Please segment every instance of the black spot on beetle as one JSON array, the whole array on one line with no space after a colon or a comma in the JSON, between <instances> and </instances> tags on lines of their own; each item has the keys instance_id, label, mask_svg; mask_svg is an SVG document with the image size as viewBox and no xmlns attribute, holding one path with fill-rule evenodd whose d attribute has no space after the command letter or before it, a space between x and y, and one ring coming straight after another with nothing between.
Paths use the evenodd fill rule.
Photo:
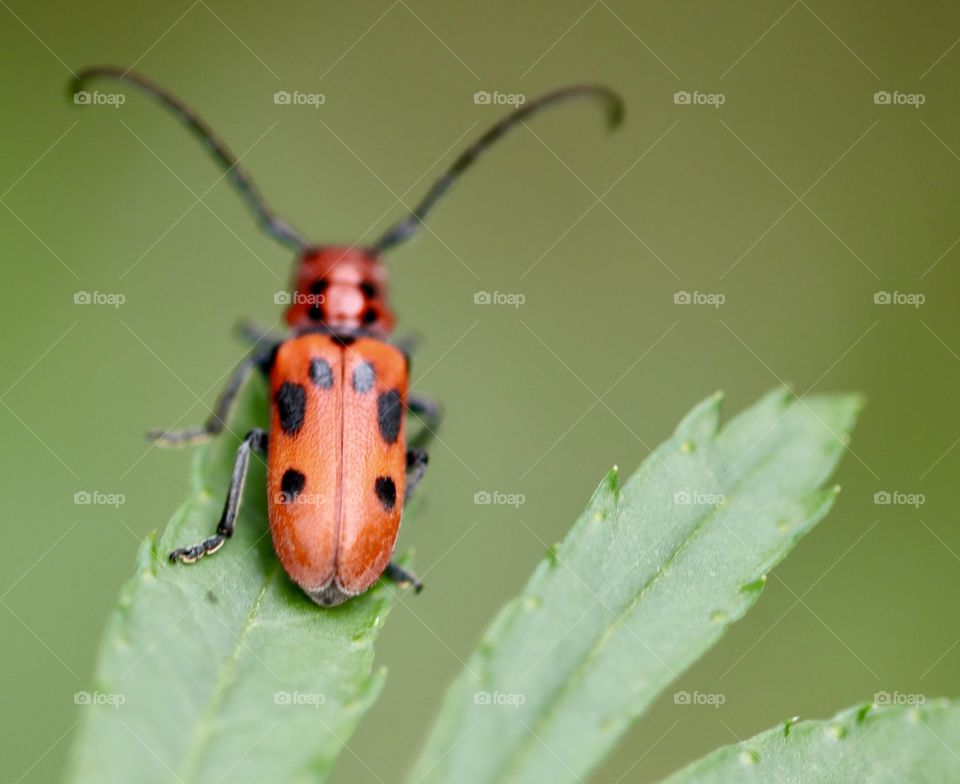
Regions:
<instances>
[{"instance_id":1,"label":"black spot on beetle","mask_svg":"<svg viewBox=\"0 0 960 784\"><path fill-rule=\"evenodd\" d=\"M396 486L392 478L388 477L378 477L375 481L374 489L377 496L386 511L390 511L395 507L397 494Z\"/></svg>"},{"instance_id":2,"label":"black spot on beetle","mask_svg":"<svg viewBox=\"0 0 960 784\"><path fill-rule=\"evenodd\" d=\"M376 377L375 371L371 363L367 362L361 362L354 371L352 381L353 389L359 393L364 393L368 391L373 387Z\"/></svg>"},{"instance_id":3,"label":"black spot on beetle","mask_svg":"<svg viewBox=\"0 0 960 784\"><path fill-rule=\"evenodd\" d=\"M372 324L377 320L378 316L377 312L375 308L370 307L365 310L362 315L361 319L363 324Z\"/></svg>"},{"instance_id":4,"label":"black spot on beetle","mask_svg":"<svg viewBox=\"0 0 960 784\"><path fill-rule=\"evenodd\" d=\"M311 320L316 321L323 321L324 317L323 307L319 305L312 305L308 310L308 316Z\"/></svg>"},{"instance_id":5,"label":"black spot on beetle","mask_svg":"<svg viewBox=\"0 0 960 784\"><path fill-rule=\"evenodd\" d=\"M371 299L376 297L377 290L375 285L372 282L366 281L360 284L360 288L362 292L367 299Z\"/></svg>"},{"instance_id":6,"label":"black spot on beetle","mask_svg":"<svg viewBox=\"0 0 960 784\"><path fill-rule=\"evenodd\" d=\"M292 503L299 495L302 491L305 485L306 479L305 475L295 469L290 468L285 471L281 479L281 501L284 503Z\"/></svg>"},{"instance_id":7,"label":"black spot on beetle","mask_svg":"<svg viewBox=\"0 0 960 784\"><path fill-rule=\"evenodd\" d=\"M315 295L319 295L324 293L328 286L328 282L326 278L320 278L312 283L310 286L310 293Z\"/></svg>"},{"instance_id":8,"label":"black spot on beetle","mask_svg":"<svg viewBox=\"0 0 960 784\"><path fill-rule=\"evenodd\" d=\"M305 417L306 401L306 390L299 384L288 382L284 382L277 391L275 395L275 401L278 411L282 430L289 435L295 435L301 428Z\"/></svg>"},{"instance_id":9,"label":"black spot on beetle","mask_svg":"<svg viewBox=\"0 0 960 784\"><path fill-rule=\"evenodd\" d=\"M384 440L389 444L395 443L398 437L400 428L403 406L400 394L395 388L379 395L377 400L379 429Z\"/></svg>"},{"instance_id":10,"label":"black spot on beetle","mask_svg":"<svg viewBox=\"0 0 960 784\"><path fill-rule=\"evenodd\" d=\"M321 358L315 358L311 360L309 368L309 375L312 382L321 389L330 389L333 384L333 376L331 367L325 359Z\"/></svg>"}]
</instances>

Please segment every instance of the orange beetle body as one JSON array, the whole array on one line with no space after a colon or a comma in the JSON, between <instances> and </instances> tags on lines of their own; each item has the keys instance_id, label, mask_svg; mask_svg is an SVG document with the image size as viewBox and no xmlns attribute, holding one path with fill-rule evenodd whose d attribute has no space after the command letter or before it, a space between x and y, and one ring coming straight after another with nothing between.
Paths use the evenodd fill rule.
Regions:
<instances>
[{"instance_id":1,"label":"orange beetle body","mask_svg":"<svg viewBox=\"0 0 960 784\"><path fill-rule=\"evenodd\" d=\"M334 605L367 589L387 567L399 532L406 469L405 412L407 389L406 357L396 348L373 338L359 338L352 342L315 332L288 340L276 352L269 377L273 403L268 448L268 516L275 550L288 575L321 605Z\"/></svg>"},{"instance_id":2,"label":"orange beetle body","mask_svg":"<svg viewBox=\"0 0 960 784\"><path fill-rule=\"evenodd\" d=\"M439 409L430 400L409 394L407 354L388 342L395 320L388 305L382 253L414 235L429 211L461 175L498 139L542 110L571 99L590 98L604 102L612 126L620 121L624 108L618 95L604 87L574 84L526 102L491 127L455 160L414 208L369 247L313 245L271 211L237 158L196 113L161 87L125 68L99 67L82 70L73 83L75 95L93 78L117 79L142 90L179 118L205 145L264 229L273 237L298 253L289 305L284 317L291 334L251 356L235 371L205 426L177 431L155 431L152 436L159 444L176 445L204 441L222 431L237 393L250 369L258 365L269 377L272 403L270 431L250 430L239 445L224 510L214 535L170 553L171 561L192 563L219 550L233 533L251 455L266 452L269 524L275 550L287 574L318 604L331 607L367 590L383 573L400 583L421 587L416 577L390 561L398 536L403 505L427 469L426 451L407 447L406 412L416 413L430 436L439 421ZM256 345L270 336L256 332Z\"/></svg>"}]
</instances>

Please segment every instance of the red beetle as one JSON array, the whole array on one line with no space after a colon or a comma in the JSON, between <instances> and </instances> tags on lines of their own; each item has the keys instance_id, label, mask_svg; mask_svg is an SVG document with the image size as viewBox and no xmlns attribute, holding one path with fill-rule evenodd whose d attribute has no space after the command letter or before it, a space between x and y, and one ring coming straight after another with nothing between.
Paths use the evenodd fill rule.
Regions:
<instances>
[{"instance_id":1,"label":"red beetle","mask_svg":"<svg viewBox=\"0 0 960 784\"><path fill-rule=\"evenodd\" d=\"M93 78L116 78L138 87L172 111L205 144L266 231L298 254L290 303L285 316L290 336L250 355L234 373L204 427L149 434L161 445L199 443L222 431L237 392L250 370L259 367L269 378L272 401L270 431L250 430L239 446L226 503L214 536L170 553L171 560L191 563L218 550L233 533L251 452L267 453L268 514L274 548L287 574L318 604L331 607L365 591L384 573L399 582L421 587L416 577L391 562L404 505L426 470L427 452L409 446L406 433L406 412L416 413L424 425L423 437L431 436L439 422L439 409L433 401L408 393L409 361L405 350L388 340L395 321L387 301L382 253L411 236L440 197L494 141L542 109L572 98L595 98L604 102L612 127L621 120L624 105L617 94L600 86L572 86L556 90L522 105L495 125L459 156L415 208L370 247L316 246L272 213L231 151L191 109L148 79L116 67L95 67L81 71L73 85L76 94ZM257 344L269 337L247 328Z\"/></svg>"}]
</instances>

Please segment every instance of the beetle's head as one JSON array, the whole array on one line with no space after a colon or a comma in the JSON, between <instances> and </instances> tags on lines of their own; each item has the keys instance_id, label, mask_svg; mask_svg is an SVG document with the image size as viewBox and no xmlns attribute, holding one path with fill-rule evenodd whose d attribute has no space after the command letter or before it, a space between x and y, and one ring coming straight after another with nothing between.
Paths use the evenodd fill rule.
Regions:
<instances>
[{"instance_id":1,"label":"beetle's head","mask_svg":"<svg viewBox=\"0 0 960 784\"><path fill-rule=\"evenodd\" d=\"M320 246L306 249L298 259L293 276L293 289L285 316L286 323L294 330L322 327L345 332L363 331L384 338L393 328L394 318L386 297L387 272L378 253L371 249L342 246Z\"/></svg>"}]
</instances>

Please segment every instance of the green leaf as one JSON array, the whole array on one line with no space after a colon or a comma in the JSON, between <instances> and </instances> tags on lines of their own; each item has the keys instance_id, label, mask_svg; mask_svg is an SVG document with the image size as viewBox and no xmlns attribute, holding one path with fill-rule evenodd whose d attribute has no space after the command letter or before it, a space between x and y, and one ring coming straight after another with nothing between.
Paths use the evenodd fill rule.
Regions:
<instances>
[{"instance_id":1,"label":"green leaf","mask_svg":"<svg viewBox=\"0 0 960 784\"><path fill-rule=\"evenodd\" d=\"M928 705L879 707L867 705L849 709L826 721L787 722L742 743L719 749L670 777L663 784L844 784L852 782L868 784L939 784L960 780L960 705L939 701Z\"/></svg>"},{"instance_id":2,"label":"green leaf","mask_svg":"<svg viewBox=\"0 0 960 784\"><path fill-rule=\"evenodd\" d=\"M522 594L500 612L446 697L439 719L410 780L417 782L562 782L580 779L601 760L632 721L758 599L766 574L831 507L838 489L820 489L837 464L861 404L856 396L819 396L794 402L787 391L776 391L718 431L720 396L714 396L697 406L619 491L615 470L602 483L564 542L540 564Z\"/></svg>"},{"instance_id":3,"label":"green leaf","mask_svg":"<svg viewBox=\"0 0 960 784\"><path fill-rule=\"evenodd\" d=\"M231 424L232 434L223 434L196 455L191 495L175 515L158 545L151 536L141 547L135 576L122 590L119 603L105 633L88 704L80 704L81 728L70 762L68 781L206 784L217 782L316 782L325 779L343 745L382 687L385 673L371 674L374 640L396 590L379 583L368 593L333 610L317 607L288 580L272 550L266 522L264 465L253 459L236 535L215 555L190 566L168 564L167 552L210 535L219 519L239 438L251 427L263 424L268 409L262 382L247 384Z\"/></svg>"}]
</instances>

